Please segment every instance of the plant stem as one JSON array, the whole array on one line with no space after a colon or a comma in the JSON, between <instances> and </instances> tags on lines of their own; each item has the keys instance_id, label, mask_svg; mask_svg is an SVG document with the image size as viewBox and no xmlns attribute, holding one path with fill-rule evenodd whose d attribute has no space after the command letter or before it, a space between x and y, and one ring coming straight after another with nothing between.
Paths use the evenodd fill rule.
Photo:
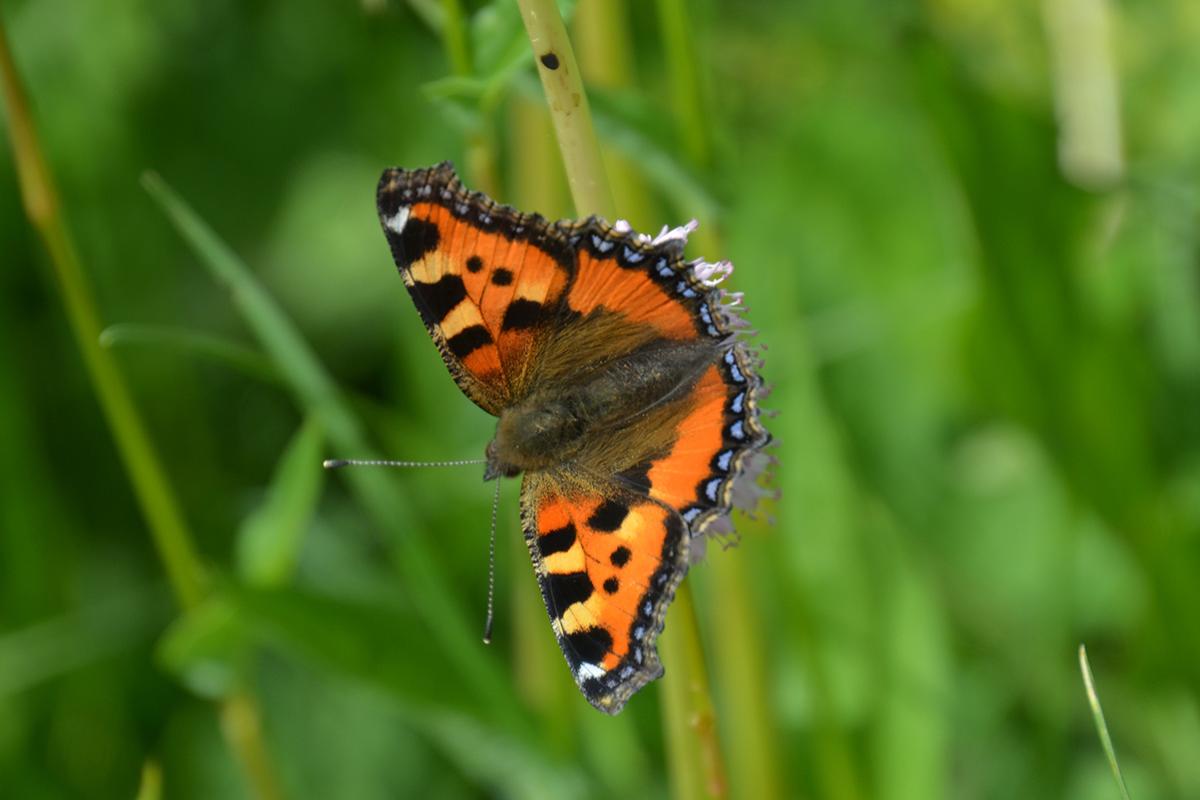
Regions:
<instances>
[{"instance_id":1,"label":"plant stem","mask_svg":"<svg viewBox=\"0 0 1200 800\"><path fill-rule=\"evenodd\" d=\"M688 160L698 167L705 168L709 166L712 150L709 135L709 122L706 117L693 44L693 36L685 0L658 0L657 4L671 92L675 105L677 135Z\"/></svg>"},{"instance_id":2,"label":"plant stem","mask_svg":"<svg viewBox=\"0 0 1200 800\"><path fill-rule=\"evenodd\" d=\"M520 9L537 63L577 214L581 216L594 214L613 220L615 210L587 99L572 46L554 0L519 0Z\"/></svg>"},{"instance_id":3,"label":"plant stem","mask_svg":"<svg viewBox=\"0 0 1200 800\"><path fill-rule=\"evenodd\" d=\"M250 783L256 798L281 798L282 794L266 748L262 732L260 714L254 698L243 690L239 688L222 701L220 712L221 727L225 738L231 745Z\"/></svg>"},{"instance_id":4,"label":"plant stem","mask_svg":"<svg viewBox=\"0 0 1200 800\"><path fill-rule=\"evenodd\" d=\"M672 625L667 627L659 641L672 675L664 681L668 749L672 754L673 793L682 798L725 795L725 772L718 740L694 605L686 583L678 591L672 612ZM570 187L577 215L592 213L612 219L614 215L610 189L574 53L554 0L520 0L521 12L538 67Z\"/></svg>"},{"instance_id":5,"label":"plant stem","mask_svg":"<svg viewBox=\"0 0 1200 800\"><path fill-rule=\"evenodd\" d=\"M463 22L463 14L459 0L442 0L441 4L444 16L442 31L443 45L451 66L452 73L458 76L466 76L471 74L471 63L466 34Z\"/></svg>"},{"instance_id":6,"label":"plant stem","mask_svg":"<svg viewBox=\"0 0 1200 800\"><path fill-rule=\"evenodd\" d=\"M581 0L577 3L571 23L582 78L590 87L618 91L627 91L636 88L636 77L633 71L634 58L626 0ZM642 166L615 149L610 148L603 155L614 201L620 217L627 220L638 230L656 230L661 219L653 204L644 179Z\"/></svg>"},{"instance_id":7,"label":"plant stem","mask_svg":"<svg viewBox=\"0 0 1200 800\"><path fill-rule=\"evenodd\" d=\"M767 677L761 655L763 639L756 607L748 590L749 582L745 560L734 553L718 553L709 566L712 581L711 596L722 598L713 610L711 635L723 645L713 653L719 700L723 700L721 719L730 767L733 795L760 798L780 797L783 793L774 722L766 694ZM700 70L693 43L695 39L685 0L657 0L670 89L677 111L676 128L682 151L700 174L711 173L713 123L706 117ZM725 251L715 219L705 219L694 239L698 251L711 257Z\"/></svg>"},{"instance_id":8,"label":"plant stem","mask_svg":"<svg viewBox=\"0 0 1200 800\"><path fill-rule=\"evenodd\" d=\"M514 578L511 582L513 616L512 623L512 670L518 689L528 707L538 709L539 726L544 728L561 753L573 752L578 745L570 694L576 691L571 681L558 679L563 670L563 657L558 648L546 634L546 611L538 591ZM530 97L515 93L508 106L509 159L513 166L506 194L517 207L535 209L552 218L563 216L570 205L561 176L561 165L555 153L556 144L553 129L543 104ZM528 563L530 557L519 529L511 537L514 564Z\"/></svg>"},{"instance_id":9,"label":"plant stem","mask_svg":"<svg viewBox=\"0 0 1200 800\"><path fill-rule=\"evenodd\" d=\"M301 407L320 419L335 450L373 460L379 457L368 444L366 433L335 383L302 336L236 253L156 174L146 174L142 182L217 281L229 288L233 301L268 356L272 359ZM393 534L393 559L415 607L462 675L461 679L499 720L517 730L524 720L503 690L503 683L492 661L480 657L477 627L469 624L435 558L422 537L398 533L395 522L409 516L393 482L382 470L346 470L345 478L381 530Z\"/></svg>"},{"instance_id":10,"label":"plant stem","mask_svg":"<svg viewBox=\"0 0 1200 800\"><path fill-rule=\"evenodd\" d=\"M663 682L662 688L666 712L665 733L671 755L675 797L723 797L725 793L725 773L707 680L697 618L689 587L685 582L677 593L670 623L658 641L671 674ZM595 214L614 219L612 198L573 48L554 0L518 0L548 102L576 210L579 215Z\"/></svg>"},{"instance_id":11,"label":"plant stem","mask_svg":"<svg viewBox=\"0 0 1200 800\"><path fill-rule=\"evenodd\" d=\"M204 597L203 569L164 470L112 354L99 344L102 328L94 300L61 209L51 172L42 152L26 96L13 61L2 19L0 19L0 87L3 93L22 198L28 218L45 245L76 341L158 552L166 570L174 595L185 612L195 608ZM239 737L227 737L228 744L243 764L253 764L256 770L248 773L260 799L269 800L280 797L259 728L255 727ZM258 714L252 696L244 694L229 698L222 704L222 713Z\"/></svg>"},{"instance_id":12,"label":"plant stem","mask_svg":"<svg viewBox=\"0 0 1200 800\"><path fill-rule=\"evenodd\" d=\"M744 554L736 552L716 552L709 562L709 597L721 599L708 608L712 613L709 634L722 645L713 652L714 679L722 705L721 726L730 768L731 791L734 796L766 799L786 796L782 786L775 722L768 697L769 685L763 659L763 639L758 611L748 588L750 579ZM767 536L749 537L749 545L766 544Z\"/></svg>"},{"instance_id":13,"label":"plant stem","mask_svg":"<svg viewBox=\"0 0 1200 800\"><path fill-rule=\"evenodd\" d=\"M499 183L494 150L491 144L495 139L493 127L494 111L485 101L479 108L479 121L467 132L465 146L466 172L470 177L474 187L494 197L499 195ZM440 32L443 46L452 74L458 77L470 77L473 73L473 62L468 34L460 0L441 0L440 8L442 13Z\"/></svg>"},{"instance_id":14,"label":"plant stem","mask_svg":"<svg viewBox=\"0 0 1200 800\"><path fill-rule=\"evenodd\" d=\"M670 765L672 794L681 800L693 798L722 798L728 795L717 725L709 690L696 614L689 583L685 582L677 591L670 624L666 626L659 640L663 661L670 667L661 688Z\"/></svg>"},{"instance_id":15,"label":"plant stem","mask_svg":"<svg viewBox=\"0 0 1200 800\"><path fill-rule=\"evenodd\" d=\"M46 163L9 47L3 23L0 19L0 73L21 194L27 216L46 247L77 343L143 512L177 598L183 608L192 609L202 598L202 568L162 467L111 353L100 346L99 340L102 328L93 298L64 219L50 171Z\"/></svg>"}]
</instances>

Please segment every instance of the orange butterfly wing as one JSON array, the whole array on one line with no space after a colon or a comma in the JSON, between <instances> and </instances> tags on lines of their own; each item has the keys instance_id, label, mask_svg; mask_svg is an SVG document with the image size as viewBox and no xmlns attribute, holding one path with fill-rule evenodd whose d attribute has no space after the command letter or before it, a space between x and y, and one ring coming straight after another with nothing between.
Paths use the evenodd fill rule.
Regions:
<instances>
[{"instance_id":1,"label":"orange butterfly wing","mask_svg":"<svg viewBox=\"0 0 1200 800\"><path fill-rule=\"evenodd\" d=\"M386 170L377 189L377 208L392 254L419 312L457 384L474 402L495 416L521 394L528 379L535 335L554 319L573 270L573 257L553 227L538 215L524 215L462 188L449 162L425 170Z\"/></svg>"},{"instance_id":2,"label":"orange butterfly wing","mask_svg":"<svg viewBox=\"0 0 1200 800\"><path fill-rule=\"evenodd\" d=\"M526 539L553 628L575 680L586 698L596 707L613 715L621 710L628 698L646 683L659 677L663 671L653 644L673 595L687 568L688 539L680 517L658 503L612 486L606 493L570 491L545 475L527 475L522 486L522 515Z\"/></svg>"},{"instance_id":3,"label":"orange butterfly wing","mask_svg":"<svg viewBox=\"0 0 1200 800\"><path fill-rule=\"evenodd\" d=\"M640 325L650 325L664 341L712 340L712 361L670 403L677 407L667 446L646 451L642 442L618 428L594 442L593 452L606 454L603 467L584 452L575 463L526 477L522 490L523 526L546 606L562 651L582 693L597 709L616 714L637 690L664 673L654 646L668 607L696 552L698 537L732 533L729 515L734 507L753 508L762 490L756 478L768 461L761 451L771 441L759 418L758 403L763 394L757 358L733 332L739 321L719 292L696 277L696 265L683 262L681 243L653 244L591 220L577 234L581 250L576 273L564 299L565 307L584 315L601 307ZM615 446L625 453L624 465L613 474L604 474Z\"/></svg>"}]
</instances>

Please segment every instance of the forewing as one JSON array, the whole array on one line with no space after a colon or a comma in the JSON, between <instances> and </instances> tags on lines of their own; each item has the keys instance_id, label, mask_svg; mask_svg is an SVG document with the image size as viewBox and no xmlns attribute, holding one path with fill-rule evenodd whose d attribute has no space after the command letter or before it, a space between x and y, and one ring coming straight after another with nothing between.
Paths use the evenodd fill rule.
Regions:
<instances>
[{"instance_id":1,"label":"forewing","mask_svg":"<svg viewBox=\"0 0 1200 800\"><path fill-rule=\"evenodd\" d=\"M389 169L382 174L377 193L377 208L392 254L417 308L457 384L477 404L494 415L521 395L528 377L537 337L544 334L556 317L575 262L561 232L539 216L522 214L462 187L448 162L433 167L419 170Z\"/></svg>"},{"instance_id":2,"label":"forewing","mask_svg":"<svg viewBox=\"0 0 1200 800\"><path fill-rule=\"evenodd\" d=\"M584 327L598 310L618 315L632 328L643 330L659 340L712 343L711 362L675 394L629 418L626 427L592 433L593 441L578 460L577 470L599 480L614 477L622 486L665 504L680 514L691 535L731 533L729 515L733 507L753 508L759 496L757 479L768 460L761 452L771 439L761 421L759 403L765 391L757 370L762 363L746 342L749 335L734 299L701 277L721 274L716 265L682 260L684 228L651 240L592 221L585 222L572 240L578 249L577 271L564 299L564 307L581 315ZM604 329L603 338L612 338L611 330ZM613 453L624 457L615 466Z\"/></svg>"}]
</instances>

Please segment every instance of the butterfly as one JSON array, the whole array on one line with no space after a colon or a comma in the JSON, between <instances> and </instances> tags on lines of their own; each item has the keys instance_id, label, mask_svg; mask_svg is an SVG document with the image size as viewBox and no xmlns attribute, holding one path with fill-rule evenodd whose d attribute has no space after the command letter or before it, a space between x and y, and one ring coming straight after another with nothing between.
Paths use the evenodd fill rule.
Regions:
<instances>
[{"instance_id":1,"label":"butterfly","mask_svg":"<svg viewBox=\"0 0 1200 800\"><path fill-rule=\"evenodd\" d=\"M494 437L486 448L485 480L523 475L520 497L522 527L554 632L579 689L594 707L615 715L635 692L664 673L654 645L673 595L708 535L730 536L732 507L753 508L764 491L757 480L770 460L762 450L771 440L760 419L761 359L748 346L736 296L715 287L733 267L683 259L684 244L695 223L650 237L598 218L553 222L500 205L483 194L465 190L448 161L422 170L387 169L378 184L377 209L394 260L422 319L457 385L475 404L498 419Z\"/></svg>"}]
</instances>

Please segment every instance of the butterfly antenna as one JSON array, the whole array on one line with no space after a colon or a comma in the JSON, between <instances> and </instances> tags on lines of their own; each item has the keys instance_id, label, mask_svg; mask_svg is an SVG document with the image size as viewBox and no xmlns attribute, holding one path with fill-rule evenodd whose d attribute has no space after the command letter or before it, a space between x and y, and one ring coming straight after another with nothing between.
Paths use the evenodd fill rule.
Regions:
<instances>
[{"instance_id":1,"label":"butterfly antenna","mask_svg":"<svg viewBox=\"0 0 1200 800\"><path fill-rule=\"evenodd\" d=\"M489 542L489 560L487 610L483 640L484 644L490 644L492 639L494 616L495 561L496 541L497 513L500 489L500 481L497 481L494 493L491 522L491 530Z\"/></svg>"},{"instance_id":2,"label":"butterfly antenna","mask_svg":"<svg viewBox=\"0 0 1200 800\"><path fill-rule=\"evenodd\" d=\"M473 465L481 465L486 463L486 459L473 459L438 461L407 461L383 460L333 459L328 459L323 462L323 467L327 469L336 469L351 466L416 467L449 467Z\"/></svg>"}]
</instances>

